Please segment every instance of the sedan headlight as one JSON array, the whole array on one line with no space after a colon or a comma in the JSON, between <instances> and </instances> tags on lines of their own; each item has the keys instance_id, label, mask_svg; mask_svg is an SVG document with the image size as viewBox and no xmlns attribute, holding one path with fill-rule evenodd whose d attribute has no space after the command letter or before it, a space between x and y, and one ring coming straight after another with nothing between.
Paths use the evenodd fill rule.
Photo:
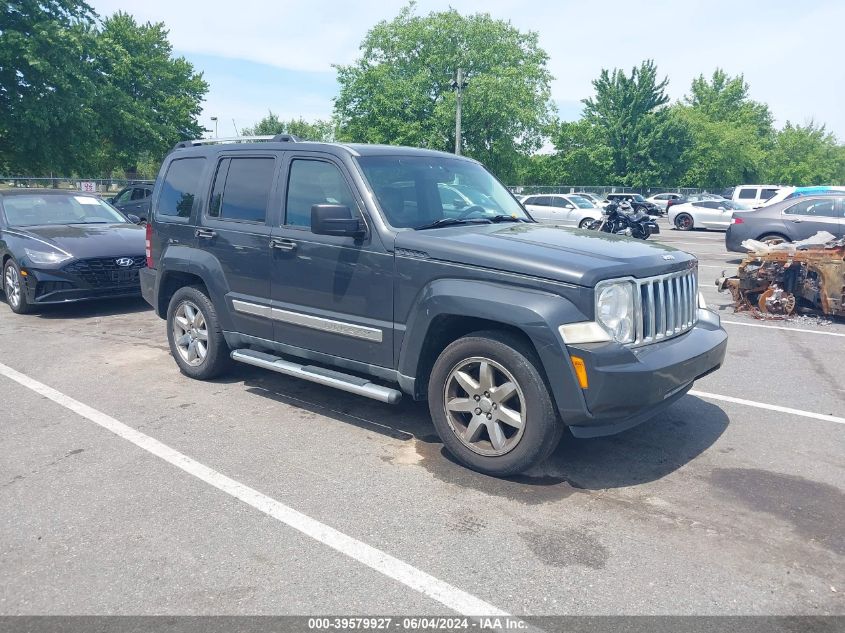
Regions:
<instances>
[{"instance_id":1,"label":"sedan headlight","mask_svg":"<svg viewBox=\"0 0 845 633\"><path fill-rule=\"evenodd\" d=\"M616 341L620 343L630 343L634 341L636 336L634 316L635 305L634 298L634 287L632 283L625 281L611 281L598 284L595 293L596 300L595 313L596 322Z\"/></svg>"},{"instance_id":2,"label":"sedan headlight","mask_svg":"<svg viewBox=\"0 0 845 633\"><path fill-rule=\"evenodd\" d=\"M25 248L25 252L31 263L38 265L53 264L57 264L72 258L72 256L62 252L56 251L41 251Z\"/></svg>"}]
</instances>

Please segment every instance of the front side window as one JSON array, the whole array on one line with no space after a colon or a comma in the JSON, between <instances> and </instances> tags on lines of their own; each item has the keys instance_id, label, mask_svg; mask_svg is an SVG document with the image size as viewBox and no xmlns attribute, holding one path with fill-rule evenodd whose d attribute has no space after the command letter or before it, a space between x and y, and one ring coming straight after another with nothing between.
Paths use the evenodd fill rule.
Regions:
<instances>
[{"instance_id":1,"label":"front side window","mask_svg":"<svg viewBox=\"0 0 845 633\"><path fill-rule=\"evenodd\" d=\"M565 198L559 197L551 197L552 206L559 208L565 208L569 202Z\"/></svg>"},{"instance_id":2,"label":"front side window","mask_svg":"<svg viewBox=\"0 0 845 633\"><path fill-rule=\"evenodd\" d=\"M445 219L464 221L482 221L486 218L500 218L529 219L523 209L506 188L479 164L465 159L422 156L364 156L357 159L389 224L397 228L420 228ZM461 209L450 209L443 206L437 189L443 184L460 192L473 203ZM532 202L538 206L551 203L548 196L537 196Z\"/></svg>"},{"instance_id":3,"label":"front side window","mask_svg":"<svg viewBox=\"0 0 845 633\"><path fill-rule=\"evenodd\" d=\"M76 195L32 195L4 196L3 205L8 225L14 227L45 225L127 223L126 218L106 203L94 196Z\"/></svg>"},{"instance_id":4,"label":"front side window","mask_svg":"<svg viewBox=\"0 0 845 633\"><path fill-rule=\"evenodd\" d=\"M157 214L163 216L186 218L190 217L194 201L200 186L200 181L205 165L205 158L198 157L174 160L170 165L163 181L158 201Z\"/></svg>"},{"instance_id":5,"label":"front side window","mask_svg":"<svg viewBox=\"0 0 845 633\"><path fill-rule=\"evenodd\" d=\"M132 189L126 189L119 194L116 198L115 201L116 204L121 204L129 202L131 199L133 191Z\"/></svg>"},{"instance_id":6,"label":"front side window","mask_svg":"<svg viewBox=\"0 0 845 633\"><path fill-rule=\"evenodd\" d=\"M785 210L785 213L789 215L796 215L822 217L837 217L835 198L830 198L821 200L806 200L799 202Z\"/></svg>"},{"instance_id":7,"label":"front side window","mask_svg":"<svg viewBox=\"0 0 845 633\"><path fill-rule=\"evenodd\" d=\"M286 203L285 225L311 227L311 206L319 204L327 204L344 205L353 210L357 208L354 197L343 175L336 165L329 162L303 159L296 159L291 162Z\"/></svg>"},{"instance_id":8,"label":"front side window","mask_svg":"<svg viewBox=\"0 0 845 633\"><path fill-rule=\"evenodd\" d=\"M225 158L219 163L209 208L209 216L222 219L245 222L264 223L275 171L275 160L271 157L249 157L247 158Z\"/></svg>"},{"instance_id":9,"label":"front side window","mask_svg":"<svg viewBox=\"0 0 845 633\"><path fill-rule=\"evenodd\" d=\"M762 200L769 200L777 194L779 190L777 189L764 189L761 191L760 198Z\"/></svg>"}]
</instances>

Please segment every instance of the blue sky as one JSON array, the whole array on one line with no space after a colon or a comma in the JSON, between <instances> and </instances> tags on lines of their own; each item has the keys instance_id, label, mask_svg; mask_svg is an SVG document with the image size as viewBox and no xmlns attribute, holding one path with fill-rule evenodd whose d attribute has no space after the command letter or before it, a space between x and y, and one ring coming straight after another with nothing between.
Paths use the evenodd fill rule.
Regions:
<instances>
[{"instance_id":1,"label":"blue sky","mask_svg":"<svg viewBox=\"0 0 845 633\"><path fill-rule=\"evenodd\" d=\"M553 96L562 118L572 120L580 116L580 100L592 94L591 82L605 66L629 69L645 58L654 58L661 74L670 76L669 96L681 99L697 74L710 74L718 65L732 74L744 73L753 98L769 103L779 125L787 120L804 123L812 119L824 123L845 142L845 59L842 31L845 24L845 3L841 0L811 0L800 3L783 1L657 0L640 3L620 0L563 1L489 0L419 0L417 12L423 14L452 6L463 13L485 12L512 22L518 29L538 31L541 45L549 54ZM254 123L271 109L282 117L328 118L337 89L332 63L351 63L359 55L358 46L369 28L380 20L392 18L407 3L393 0L357 0L351 3L333 0L244 0L236 5L224 0L95 0L91 3L102 16L123 9L143 21L164 21L177 54L189 59L211 84L201 122L212 129L211 116L217 116L220 136L234 134L233 118L238 128Z\"/></svg>"}]
</instances>

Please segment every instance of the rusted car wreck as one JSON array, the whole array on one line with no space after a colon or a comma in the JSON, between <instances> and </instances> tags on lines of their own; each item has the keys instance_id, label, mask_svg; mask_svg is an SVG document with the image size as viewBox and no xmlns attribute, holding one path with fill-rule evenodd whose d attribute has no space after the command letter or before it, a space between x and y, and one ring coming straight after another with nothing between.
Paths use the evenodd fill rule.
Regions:
<instances>
[{"instance_id":1,"label":"rusted car wreck","mask_svg":"<svg viewBox=\"0 0 845 633\"><path fill-rule=\"evenodd\" d=\"M718 291L728 291L732 294L737 310L748 310L758 318L783 318L800 311L808 310L817 311L830 316L845 316L845 237L836 239L831 233L821 232L802 242L775 244L746 240L743 244L749 251L739 266L737 276L717 279Z\"/></svg>"}]
</instances>

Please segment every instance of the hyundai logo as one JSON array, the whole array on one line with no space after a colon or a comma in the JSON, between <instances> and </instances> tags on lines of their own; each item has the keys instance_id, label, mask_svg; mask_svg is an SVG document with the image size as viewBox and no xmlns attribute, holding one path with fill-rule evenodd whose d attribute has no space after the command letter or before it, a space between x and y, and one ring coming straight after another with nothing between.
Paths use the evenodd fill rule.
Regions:
<instances>
[{"instance_id":1,"label":"hyundai logo","mask_svg":"<svg viewBox=\"0 0 845 633\"><path fill-rule=\"evenodd\" d=\"M132 266L134 262L133 258L125 257L123 258L119 258L115 260L117 265L123 267L125 267Z\"/></svg>"}]
</instances>

